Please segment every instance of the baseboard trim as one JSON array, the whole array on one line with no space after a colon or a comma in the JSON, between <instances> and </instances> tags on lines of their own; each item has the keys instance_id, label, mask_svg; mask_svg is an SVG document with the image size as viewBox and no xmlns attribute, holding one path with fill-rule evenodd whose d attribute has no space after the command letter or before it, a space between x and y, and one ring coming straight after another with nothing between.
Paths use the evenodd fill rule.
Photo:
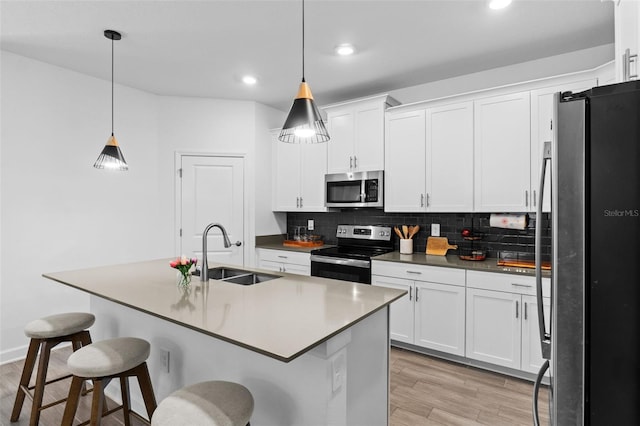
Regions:
<instances>
[{"instance_id":1,"label":"baseboard trim","mask_svg":"<svg viewBox=\"0 0 640 426\"><path fill-rule=\"evenodd\" d=\"M0 352L0 365L2 365L21 360L25 358L28 350L28 345L18 347L14 348ZM60 344L53 349L54 351L60 349L70 346L70 342L65 342Z\"/></svg>"}]
</instances>

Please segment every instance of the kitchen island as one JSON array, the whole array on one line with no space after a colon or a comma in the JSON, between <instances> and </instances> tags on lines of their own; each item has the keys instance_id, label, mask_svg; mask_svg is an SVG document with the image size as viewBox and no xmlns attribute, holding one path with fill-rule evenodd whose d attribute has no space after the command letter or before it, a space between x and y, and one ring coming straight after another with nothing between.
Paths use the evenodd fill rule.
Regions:
<instances>
[{"instance_id":1,"label":"kitchen island","mask_svg":"<svg viewBox=\"0 0 640 426\"><path fill-rule=\"evenodd\" d=\"M203 283L195 276L188 290L176 287L176 270L169 267L169 259L43 274L47 278L91 294L91 310L97 317L91 332L94 340L122 336L134 336L147 339L153 347L148 362L158 401L180 387L204 380L228 380L248 386L256 401L252 425L383 425L388 423L388 360L389 346L388 305L403 295L404 291L312 277L282 274L276 279L248 286L215 280ZM134 408L143 413L141 401L134 396ZM109 394L117 399L117 388Z\"/></svg>"}]
</instances>

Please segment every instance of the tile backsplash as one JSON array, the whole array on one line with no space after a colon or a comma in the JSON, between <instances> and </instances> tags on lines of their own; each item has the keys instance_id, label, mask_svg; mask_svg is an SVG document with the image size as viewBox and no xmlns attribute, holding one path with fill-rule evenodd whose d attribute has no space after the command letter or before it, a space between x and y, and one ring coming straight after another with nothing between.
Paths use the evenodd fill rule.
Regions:
<instances>
[{"instance_id":1,"label":"tile backsplash","mask_svg":"<svg viewBox=\"0 0 640 426\"><path fill-rule=\"evenodd\" d=\"M481 235L483 239L473 242L473 248L487 251L487 257L497 258L500 251L506 251L530 254L534 252L535 225L536 215L530 213L527 227L523 230L502 229L489 226L490 213L386 213L381 210L373 209L360 209L335 212L317 213L301 213L295 212L287 214L287 233L292 236L297 226L306 226L309 219L314 219L315 229L308 233L323 235L326 244L337 244L336 229L339 224L378 225L396 226L401 225L420 225L420 231L414 237L414 252L425 252L427 238L430 234L432 223L440 224L440 236L448 237L450 244L456 244L464 248L470 248L471 242L463 239L460 232L464 228L473 229L474 234ZM545 259L549 259L551 251L551 231L550 216L547 212L542 217L542 254ZM399 249L399 238L392 233L396 251Z\"/></svg>"}]
</instances>

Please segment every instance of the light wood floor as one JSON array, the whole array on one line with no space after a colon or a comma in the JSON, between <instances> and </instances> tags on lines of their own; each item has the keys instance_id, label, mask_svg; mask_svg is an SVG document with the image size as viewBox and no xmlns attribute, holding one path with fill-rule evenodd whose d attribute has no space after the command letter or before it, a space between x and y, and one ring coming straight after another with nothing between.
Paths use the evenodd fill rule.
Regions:
<instances>
[{"instance_id":1,"label":"light wood floor","mask_svg":"<svg viewBox=\"0 0 640 426\"><path fill-rule=\"evenodd\" d=\"M439 425L457 425L528 426L532 425L532 398L533 384L526 381L426 356L409 351L393 348L390 357L390 386L391 390L390 403L390 425L394 426ZM545 386L540 392L540 416L542 425L548 425L548 393Z\"/></svg>"},{"instance_id":2,"label":"light wood floor","mask_svg":"<svg viewBox=\"0 0 640 426\"><path fill-rule=\"evenodd\" d=\"M531 426L532 422L531 406L532 384L521 380L429 357L404 350L392 348L390 362L391 375L390 426L447 425ZM13 423L9 422L23 361L0 365L0 425L28 425L31 403L26 399L19 422ZM70 350L62 349L52 353L50 364L50 378L62 375ZM59 426L65 404L60 405L43 411L40 424L46 426ZM47 386L44 401L52 401L67 395L69 379ZM79 422L89 418L90 396L82 398L76 418ZM118 412L106 417L101 424L107 426L123 426L122 414ZM547 406L547 391L543 388L540 400L543 424L548 426L548 417L544 413ZM132 423L136 426L141 424L134 419Z\"/></svg>"}]
</instances>

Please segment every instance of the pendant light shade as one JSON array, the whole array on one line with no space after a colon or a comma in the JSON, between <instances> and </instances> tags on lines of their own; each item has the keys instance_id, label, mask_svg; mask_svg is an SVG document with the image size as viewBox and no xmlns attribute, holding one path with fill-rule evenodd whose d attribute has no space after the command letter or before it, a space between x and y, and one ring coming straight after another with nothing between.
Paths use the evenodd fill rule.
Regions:
<instances>
[{"instance_id":1,"label":"pendant light shade","mask_svg":"<svg viewBox=\"0 0 640 426\"><path fill-rule=\"evenodd\" d=\"M278 138L280 141L290 143L319 143L328 141L330 137L325 126L320 113L314 101L309 85L306 83L304 75L304 0L302 0L302 81L295 99L282 129Z\"/></svg>"},{"instance_id":2,"label":"pendant light shade","mask_svg":"<svg viewBox=\"0 0 640 426\"><path fill-rule=\"evenodd\" d=\"M128 166L121 151L117 141L114 135L114 51L114 40L121 40L121 34L112 30L104 30L104 36L112 41L111 80L111 134L104 148L94 164L94 168L103 169L124 171L128 170Z\"/></svg>"}]
</instances>

